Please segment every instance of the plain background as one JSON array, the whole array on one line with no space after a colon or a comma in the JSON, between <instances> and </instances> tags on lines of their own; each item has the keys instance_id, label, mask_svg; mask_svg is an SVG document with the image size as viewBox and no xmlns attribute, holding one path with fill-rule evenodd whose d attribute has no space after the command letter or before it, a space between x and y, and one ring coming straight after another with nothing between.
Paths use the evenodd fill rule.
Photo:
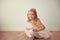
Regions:
<instances>
[{"instance_id":1,"label":"plain background","mask_svg":"<svg viewBox=\"0 0 60 40\"><path fill-rule=\"evenodd\" d=\"M46 27L47 30L58 31L60 30L60 0L0 0L0 10L1 8L0 15L0 31L21 31L25 30L26 27L31 27L31 24L29 23L27 23L27 13L28 9L33 8L35 8L37 11L38 16L42 22Z\"/></svg>"}]
</instances>

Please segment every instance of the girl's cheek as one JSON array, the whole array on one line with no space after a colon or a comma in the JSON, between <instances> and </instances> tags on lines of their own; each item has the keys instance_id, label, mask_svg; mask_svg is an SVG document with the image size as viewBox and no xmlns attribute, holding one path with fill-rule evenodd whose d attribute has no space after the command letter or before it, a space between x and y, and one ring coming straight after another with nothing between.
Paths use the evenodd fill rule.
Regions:
<instances>
[{"instance_id":1,"label":"girl's cheek","mask_svg":"<svg viewBox=\"0 0 60 40\"><path fill-rule=\"evenodd\" d=\"M31 18L31 16L28 17Z\"/></svg>"},{"instance_id":2,"label":"girl's cheek","mask_svg":"<svg viewBox=\"0 0 60 40\"><path fill-rule=\"evenodd\" d=\"M34 14L32 17L35 18Z\"/></svg>"},{"instance_id":3,"label":"girl's cheek","mask_svg":"<svg viewBox=\"0 0 60 40\"><path fill-rule=\"evenodd\" d=\"M28 15L29 18L31 15Z\"/></svg>"},{"instance_id":4,"label":"girl's cheek","mask_svg":"<svg viewBox=\"0 0 60 40\"><path fill-rule=\"evenodd\" d=\"M31 15L30 17L29 15L29 19L32 19Z\"/></svg>"}]
</instances>

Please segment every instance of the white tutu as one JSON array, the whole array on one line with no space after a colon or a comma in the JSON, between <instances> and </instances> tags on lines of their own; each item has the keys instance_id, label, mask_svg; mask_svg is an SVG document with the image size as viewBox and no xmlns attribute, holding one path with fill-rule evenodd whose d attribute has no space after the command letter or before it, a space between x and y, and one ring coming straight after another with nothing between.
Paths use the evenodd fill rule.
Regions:
<instances>
[{"instance_id":1,"label":"white tutu","mask_svg":"<svg viewBox=\"0 0 60 40\"><path fill-rule=\"evenodd\" d=\"M38 33L40 36L45 38L46 39L52 36L52 33L51 32L46 30L41 30L43 31L39 31Z\"/></svg>"},{"instance_id":2,"label":"white tutu","mask_svg":"<svg viewBox=\"0 0 60 40\"><path fill-rule=\"evenodd\" d=\"M45 38L46 39L50 37L51 37L52 33L46 30L43 30L35 33L40 34L39 35L39 36ZM34 32L31 30L25 30L25 32L28 37L32 37L32 36ZM36 34L36 36L37 36L37 35Z\"/></svg>"}]
</instances>

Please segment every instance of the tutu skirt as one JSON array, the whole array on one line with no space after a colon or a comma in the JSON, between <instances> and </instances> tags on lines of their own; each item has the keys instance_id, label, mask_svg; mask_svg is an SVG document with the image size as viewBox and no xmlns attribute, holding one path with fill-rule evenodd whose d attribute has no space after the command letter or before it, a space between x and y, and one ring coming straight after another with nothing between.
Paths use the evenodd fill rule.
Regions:
<instances>
[{"instance_id":1,"label":"tutu skirt","mask_svg":"<svg viewBox=\"0 0 60 40\"><path fill-rule=\"evenodd\" d=\"M32 37L33 33L34 34L37 36L40 35L38 36L42 37L46 39L50 37L51 37L52 33L50 31L44 30L38 32L34 32L31 30L25 30L25 32L28 37ZM39 35L36 35L37 34Z\"/></svg>"}]
</instances>

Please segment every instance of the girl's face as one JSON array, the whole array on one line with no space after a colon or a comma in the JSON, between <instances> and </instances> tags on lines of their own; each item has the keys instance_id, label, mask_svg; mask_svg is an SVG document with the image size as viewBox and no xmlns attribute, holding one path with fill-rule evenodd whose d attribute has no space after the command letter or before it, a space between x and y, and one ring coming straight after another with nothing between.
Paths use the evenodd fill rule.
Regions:
<instances>
[{"instance_id":1,"label":"girl's face","mask_svg":"<svg viewBox=\"0 0 60 40\"><path fill-rule=\"evenodd\" d=\"M29 11L28 14L28 18L31 20L35 19L35 15L33 11Z\"/></svg>"}]
</instances>

